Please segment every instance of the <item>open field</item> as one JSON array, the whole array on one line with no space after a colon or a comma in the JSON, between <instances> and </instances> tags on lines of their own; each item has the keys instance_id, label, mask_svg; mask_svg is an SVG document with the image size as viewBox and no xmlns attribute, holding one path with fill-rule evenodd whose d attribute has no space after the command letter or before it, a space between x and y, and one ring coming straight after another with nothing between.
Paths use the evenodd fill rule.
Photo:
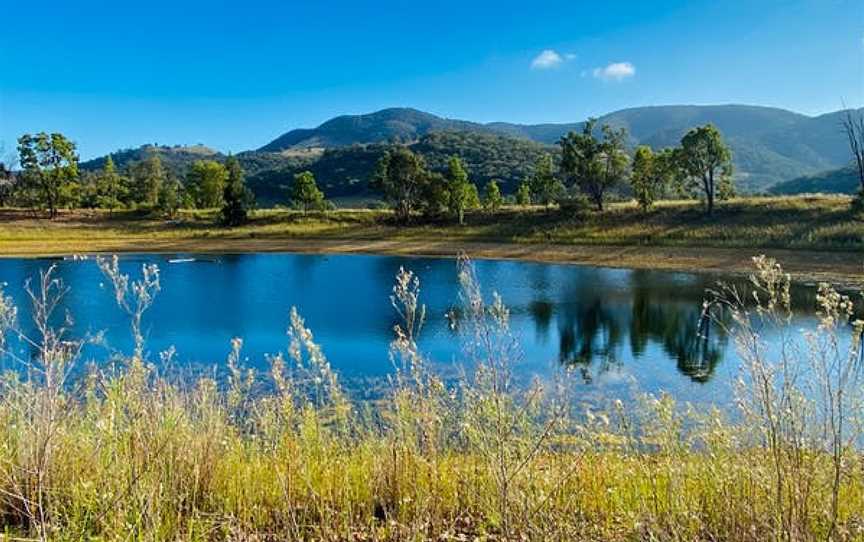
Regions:
<instances>
[{"instance_id":1,"label":"open field","mask_svg":"<svg viewBox=\"0 0 864 542\"><path fill-rule=\"evenodd\" d=\"M20 210L0 211L0 253L4 256L31 256L102 252L250 252L254 251L353 252L452 256L461 252L480 258L507 258L627 267L746 272L755 253L765 253L782 261L791 273L804 280L830 279L836 282L861 283L864 260L864 222L849 213L849 198L840 195L732 200L721 205L713 217L706 216L694 202L665 202L645 216L633 204L614 204L604 213L575 218L554 210L508 208L494 214L476 213L468 216L465 227L442 222L403 226L393 224L387 211L343 210L305 215L292 210L256 210L249 225L228 230L214 225L212 212L185 212L174 222L118 213L111 218L105 212L89 211L68 212L55 221L42 220Z\"/></svg>"}]
</instances>

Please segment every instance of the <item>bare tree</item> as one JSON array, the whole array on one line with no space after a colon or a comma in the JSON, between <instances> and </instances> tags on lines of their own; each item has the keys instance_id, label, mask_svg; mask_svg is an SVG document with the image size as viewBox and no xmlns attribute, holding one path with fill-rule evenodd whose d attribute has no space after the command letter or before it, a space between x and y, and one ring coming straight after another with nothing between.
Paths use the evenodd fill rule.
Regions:
<instances>
[{"instance_id":1,"label":"bare tree","mask_svg":"<svg viewBox=\"0 0 864 542\"><path fill-rule=\"evenodd\" d=\"M860 110L846 109L844 117L842 121L843 129L848 139L851 152L852 152L862 193L864 193L864 115Z\"/></svg>"}]
</instances>

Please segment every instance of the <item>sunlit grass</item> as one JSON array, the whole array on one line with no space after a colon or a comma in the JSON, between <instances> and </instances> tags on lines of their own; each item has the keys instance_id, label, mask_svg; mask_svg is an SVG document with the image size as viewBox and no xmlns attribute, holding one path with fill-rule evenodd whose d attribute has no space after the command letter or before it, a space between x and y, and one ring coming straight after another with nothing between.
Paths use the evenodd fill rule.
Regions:
<instances>
[{"instance_id":1,"label":"sunlit grass","mask_svg":"<svg viewBox=\"0 0 864 542\"><path fill-rule=\"evenodd\" d=\"M147 250L160 244L195 250L218 250L220 241L235 242L239 239L249 239L248 250L256 250L256 243L274 243L280 240L373 240L536 244L758 248L787 248L852 251L864 248L864 221L850 213L850 198L842 196L800 196L732 200L721 204L713 216L706 216L698 203L679 201L662 202L651 212L643 215L633 203L612 204L603 214L590 213L578 218L553 209L508 207L494 214L476 212L469 215L465 227L444 220L406 225L395 225L387 211L348 209L306 215L292 210L260 210L253 213L251 223L233 230L215 226L215 211L186 211L175 221L159 220L122 211L110 218L103 212L75 212L55 221L31 219L25 211L0 213L0 244L7 254L20 254Z\"/></svg>"},{"instance_id":2,"label":"sunlit grass","mask_svg":"<svg viewBox=\"0 0 864 542\"><path fill-rule=\"evenodd\" d=\"M864 535L864 458L859 447L862 431L861 372L842 372L857 358L862 322L848 326L849 301L826 287L819 293L822 327L809 333L808 350L772 361L763 357L758 330L766 317L781 324L788 305L788 279L772 261L760 260L754 285L763 300L757 313L735 303L734 291L716 301L733 313L733 338L746 362L736 401L742 411L735 422L714 411L691 411L664 395L582 411L570 375L530 385L515 385L510 372L520 360L503 301L483 299L469 263L461 265L462 305L459 327L466 341L464 357L474 372L446 386L416 349L424 314L418 280L408 272L399 273L391 302L400 319L390 354L396 370L384 397L372 403L351 402L299 314L291 312L285 357L273 357L269 374L255 374L242 367L242 340L233 341L225 379L175 383L160 375L157 362L144 357L140 320L160 288L158 269L145 265L141 279L127 278L111 259L98 262L132 323L135 350L88 370L79 381L68 381L81 341L49 326L54 299L66 290L49 272L34 284L38 336L31 341L34 357L21 359L0 341L0 350L20 363L24 371L4 375L0 397L0 520L6 533L52 540L616 540L861 540ZM0 338L17 333L17 313L8 299L0 295ZM831 386L826 395L790 379L805 367Z\"/></svg>"}]
</instances>

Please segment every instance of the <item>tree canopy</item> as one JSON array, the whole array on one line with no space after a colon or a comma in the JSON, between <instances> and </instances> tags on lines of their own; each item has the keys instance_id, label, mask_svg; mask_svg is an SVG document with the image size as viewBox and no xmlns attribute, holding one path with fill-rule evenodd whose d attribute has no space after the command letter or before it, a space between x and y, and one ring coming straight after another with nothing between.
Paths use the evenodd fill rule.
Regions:
<instances>
[{"instance_id":1,"label":"tree canopy","mask_svg":"<svg viewBox=\"0 0 864 542\"><path fill-rule=\"evenodd\" d=\"M712 123L692 129L685 134L681 141L680 158L679 164L687 179L689 188L704 196L707 214L713 213L716 199L732 193L734 189L732 178L732 162L731 151L725 143L719 130Z\"/></svg>"},{"instance_id":2,"label":"tree canopy","mask_svg":"<svg viewBox=\"0 0 864 542\"><path fill-rule=\"evenodd\" d=\"M228 170L219 162L212 160L197 160L191 164L186 175L186 186L196 206L200 208L216 208L222 205L225 186L228 176Z\"/></svg>"},{"instance_id":3,"label":"tree canopy","mask_svg":"<svg viewBox=\"0 0 864 542\"><path fill-rule=\"evenodd\" d=\"M223 193L223 205L221 211L222 222L227 226L238 226L244 224L248 219L248 214L254 205L254 197L251 191L246 187L244 173L240 164L236 157L230 155L224 164L228 174Z\"/></svg>"},{"instance_id":4,"label":"tree canopy","mask_svg":"<svg viewBox=\"0 0 864 542\"><path fill-rule=\"evenodd\" d=\"M616 130L607 125L601 126L602 138L595 137L596 119L591 118L585 124L581 133L571 132L561 138L559 142L562 152L562 169L566 177L577 186L594 204L598 211L602 211L609 191L617 184L625 179L627 164L627 157L624 146L626 132L623 128Z\"/></svg>"},{"instance_id":5,"label":"tree canopy","mask_svg":"<svg viewBox=\"0 0 864 542\"><path fill-rule=\"evenodd\" d=\"M562 188L554 173L554 165L551 154L545 153L539 157L535 165L534 171L529 180L531 199L536 203L542 204L548 208L553 203L561 196Z\"/></svg>"},{"instance_id":6,"label":"tree canopy","mask_svg":"<svg viewBox=\"0 0 864 542\"><path fill-rule=\"evenodd\" d=\"M49 134L42 132L35 135L24 134L18 141L19 164L22 170L23 189L28 192L31 205L42 205L48 210L50 218L57 217L57 209L64 191L78 178L78 157L75 144L60 133Z\"/></svg>"},{"instance_id":7,"label":"tree canopy","mask_svg":"<svg viewBox=\"0 0 864 542\"><path fill-rule=\"evenodd\" d=\"M292 185L291 196L292 202L297 206L303 209L304 213L310 210L319 210L323 208L325 201L323 192L318 187L314 175L309 171L304 171L294 175L294 181Z\"/></svg>"},{"instance_id":8,"label":"tree canopy","mask_svg":"<svg viewBox=\"0 0 864 542\"><path fill-rule=\"evenodd\" d=\"M398 146L386 152L379 161L373 181L374 186L378 187L392 207L398 220L406 222L410 219L411 213L419 207L425 186L430 181L430 175L422 157L403 146Z\"/></svg>"}]
</instances>

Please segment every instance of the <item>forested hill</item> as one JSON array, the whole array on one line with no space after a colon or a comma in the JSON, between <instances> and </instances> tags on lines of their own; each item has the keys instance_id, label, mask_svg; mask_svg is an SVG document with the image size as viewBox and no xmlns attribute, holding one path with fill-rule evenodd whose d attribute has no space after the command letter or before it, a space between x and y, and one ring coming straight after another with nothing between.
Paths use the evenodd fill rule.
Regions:
<instances>
[{"instance_id":1,"label":"forested hill","mask_svg":"<svg viewBox=\"0 0 864 542\"><path fill-rule=\"evenodd\" d=\"M289 131L259 149L237 154L251 183L263 201L277 201L284 198L284 190L298 170L311 169L329 196L364 194L376 161L392 142L407 144L424 155L432 168L441 169L447 156L457 154L463 158L475 182L480 184L491 178L502 179L505 192L509 190L530 171L538 155L544 151L557 152L556 142L566 132L582 129L582 123L524 125L500 122L484 124L445 118L409 108L392 108L365 115L338 116L316 128ZM630 148L642 143L658 148L676 145L689 128L711 122L717 126L732 149L737 183L742 192L766 191L783 182L842 168L848 164L847 142L840 126L842 111L813 117L775 108L738 105L712 106L658 106L627 109L601 116L598 123L627 128ZM169 169L182 176L190 163L199 159L224 160L224 155L204 146L170 147L148 145L112 154L119 167L157 152ZM96 169L104 163L104 157L81 164L83 169ZM792 189L800 184L791 183L786 189Z\"/></svg>"},{"instance_id":2,"label":"forested hill","mask_svg":"<svg viewBox=\"0 0 864 542\"><path fill-rule=\"evenodd\" d=\"M461 157L473 182L482 187L489 180L498 179L504 192L513 192L518 184L530 174L538 158L545 152L556 152L555 148L524 140L493 134L484 134L469 132L434 132L423 136L417 141L408 145L412 150L422 155L431 169L437 171L445 172L448 158L456 154ZM330 197L341 196L369 195L368 182L380 158L390 146L386 144L369 144L335 148L323 150L317 159L299 168L290 166L281 169L260 172L250 177L250 187L266 201L273 201L284 198L295 172L305 168L312 171L325 193ZM260 153L256 155L273 155L273 153Z\"/></svg>"},{"instance_id":3,"label":"forested hill","mask_svg":"<svg viewBox=\"0 0 864 542\"><path fill-rule=\"evenodd\" d=\"M645 144L658 148L675 145L689 128L711 122L721 130L733 151L738 183L744 191L762 191L776 183L846 165L848 158L845 139L840 126L841 112L812 117L777 108L740 105L692 106L675 105L629 108L601 116L598 123L627 128L630 145ZM375 113L337 117L313 129L293 130L277 138L258 150L279 151L287 149L318 147L339 147L359 143L374 143L414 141L429 133L447 131L464 131L483 134L499 134L551 145L568 131L581 129L583 123L545 124L528 125L498 122L483 124L444 118L412 109L386 109Z\"/></svg>"},{"instance_id":4,"label":"forested hill","mask_svg":"<svg viewBox=\"0 0 864 542\"><path fill-rule=\"evenodd\" d=\"M380 158L389 148L388 144L372 144L328 148L290 149L279 152L248 151L236 154L247 175L247 181L263 205L285 201L294 174L304 170L311 170L328 197L369 195L368 182ZM530 141L491 133L453 132L431 132L409 145L414 151L423 155L431 169L444 172L448 158L454 155L462 157L473 181L481 186L491 179L499 179L505 192L512 192L518 183L530 174L538 158L545 152L557 152L557 148ZM128 149L111 154L118 168L123 169L132 162L145 159L149 154L158 154L166 168L182 178L192 161L203 159L224 161L225 156L212 150L205 152L197 148L156 146L149 145L134 149ZM80 164L83 170L91 170L101 168L105 161L103 157Z\"/></svg>"},{"instance_id":5,"label":"forested hill","mask_svg":"<svg viewBox=\"0 0 864 542\"><path fill-rule=\"evenodd\" d=\"M346 115L333 118L314 129L300 129L289 131L257 150L267 152L277 152L293 148L330 148L360 144L415 141L421 137L432 132L453 131L492 132L480 124L464 121L447 119L411 108L391 108L364 115Z\"/></svg>"},{"instance_id":6,"label":"forested hill","mask_svg":"<svg viewBox=\"0 0 864 542\"><path fill-rule=\"evenodd\" d=\"M224 160L224 155L208 147L202 145L188 146L177 145L173 146L164 146L152 144L147 144L137 148L116 150L111 156L117 167L121 169L133 162L144 160L149 155L155 153L159 155L166 168L175 173L183 174L190 163L196 160L211 159ZM89 171L99 169L104 166L107 156L103 156L80 163L80 168Z\"/></svg>"},{"instance_id":7,"label":"forested hill","mask_svg":"<svg viewBox=\"0 0 864 542\"><path fill-rule=\"evenodd\" d=\"M861 189L860 182L854 167L848 166L843 168L826 171L793 179L779 183L771 188L771 192L775 194L786 195L808 193L832 193L857 194Z\"/></svg>"}]
</instances>

